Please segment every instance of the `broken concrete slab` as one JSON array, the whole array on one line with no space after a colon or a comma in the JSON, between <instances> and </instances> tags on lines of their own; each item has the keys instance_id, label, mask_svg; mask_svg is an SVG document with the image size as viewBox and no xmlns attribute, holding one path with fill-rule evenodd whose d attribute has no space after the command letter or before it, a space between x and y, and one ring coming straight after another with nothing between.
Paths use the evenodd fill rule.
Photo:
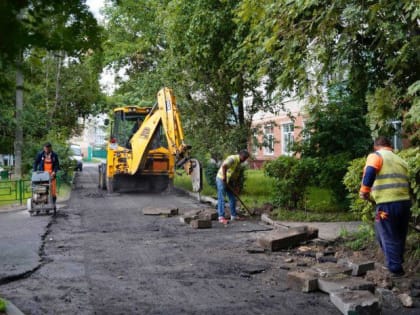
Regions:
<instances>
[{"instance_id":1,"label":"broken concrete slab","mask_svg":"<svg viewBox=\"0 0 420 315\"><path fill-rule=\"evenodd\" d=\"M303 242L317 237L318 229L309 228L306 226L301 227L293 228L286 230L274 230L267 233L259 233L257 236L257 241L258 245L262 247L271 251L278 251L282 249L290 248L298 245Z\"/></svg>"},{"instance_id":2,"label":"broken concrete slab","mask_svg":"<svg viewBox=\"0 0 420 315\"><path fill-rule=\"evenodd\" d=\"M330 263L326 262L328 263L317 264L313 266L312 265L312 270L316 271L320 277L330 277L339 274L351 275L352 273L352 268L351 268L333 263Z\"/></svg>"},{"instance_id":3,"label":"broken concrete slab","mask_svg":"<svg viewBox=\"0 0 420 315\"><path fill-rule=\"evenodd\" d=\"M332 292L330 295L330 300L343 314L348 315L360 314L369 315L377 315L381 314L381 310L379 304L379 300L371 292L363 290L344 290L342 291Z\"/></svg>"},{"instance_id":4,"label":"broken concrete slab","mask_svg":"<svg viewBox=\"0 0 420 315\"><path fill-rule=\"evenodd\" d=\"M413 300L411 296L406 293L403 293L398 295L398 298L404 307L409 308L413 307Z\"/></svg>"},{"instance_id":5,"label":"broken concrete slab","mask_svg":"<svg viewBox=\"0 0 420 315\"><path fill-rule=\"evenodd\" d=\"M212 223L211 220L195 219L196 220L192 220L190 224L192 228L197 229L205 229L210 228L212 227Z\"/></svg>"},{"instance_id":6,"label":"broken concrete slab","mask_svg":"<svg viewBox=\"0 0 420 315\"><path fill-rule=\"evenodd\" d=\"M185 213L180 217L180 222L186 224L190 224L192 220L198 219L199 217L200 210L193 210Z\"/></svg>"},{"instance_id":7,"label":"broken concrete slab","mask_svg":"<svg viewBox=\"0 0 420 315\"><path fill-rule=\"evenodd\" d=\"M199 215L198 213L200 219L208 220L212 220L213 221L218 219L218 214L216 210L212 209L205 209L201 211L200 210Z\"/></svg>"},{"instance_id":8,"label":"broken concrete slab","mask_svg":"<svg viewBox=\"0 0 420 315\"><path fill-rule=\"evenodd\" d=\"M262 214L261 215L261 221L267 224L272 225L278 228L283 229L287 229L290 227L285 225L275 221L276 220L271 219L269 215L265 213L264 213Z\"/></svg>"},{"instance_id":9,"label":"broken concrete slab","mask_svg":"<svg viewBox=\"0 0 420 315\"><path fill-rule=\"evenodd\" d=\"M322 256L317 259L318 263L326 263L328 262L333 263L337 263L337 258L332 256Z\"/></svg>"},{"instance_id":10,"label":"broken concrete slab","mask_svg":"<svg viewBox=\"0 0 420 315\"><path fill-rule=\"evenodd\" d=\"M216 210L207 208L208 209L195 210L189 211L185 213L180 217L180 221L181 223L190 224L192 220L200 219L205 220L217 220L217 214Z\"/></svg>"},{"instance_id":11,"label":"broken concrete slab","mask_svg":"<svg viewBox=\"0 0 420 315\"><path fill-rule=\"evenodd\" d=\"M251 248L247 248L246 251L251 254L258 254L265 253L265 250L259 247L249 247Z\"/></svg>"},{"instance_id":12,"label":"broken concrete slab","mask_svg":"<svg viewBox=\"0 0 420 315\"><path fill-rule=\"evenodd\" d=\"M400 302L396 295L391 290L384 288L376 288L375 291L375 295L379 298L379 302L382 308L386 308L392 310L396 310L400 308Z\"/></svg>"},{"instance_id":13,"label":"broken concrete slab","mask_svg":"<svg viewBox=\"0 0 420 315\"><path fill-rule=\"evenodd\" d=\"M333 276L325 278L318 278L318 288L322 291L329 294L333 292L340 291L345 289L352 290L367 290L373 293L375 288L374 283L368 281L361 278L352 277L344 274L338 274Z\"/></svg>"},{"instance_id":14,"label":"broken concrete slab","mask_svg":"<svg viewBox=\"0 0 420 315\"><path fill-rule=\"evenodd\" d=\"M161 208L149 207L145 207L147 208L143 208L143 215L156 215L156 216L160 215L173 216L178 215L178 208Z\"/></svg>"},{"instance_id":15,"label":"broken concrete slab","mask_svg":"<svg viewBox=\"0 0 420 315\"><path fill-rule=\"evenodd\" d=\"M343 259L339 259L337 263L340 265L346 266L352 268L352 275L355 276L360 276L364 275L368 272L366 271L374 270L375 268L375 262L371 261L366 261L358 259L354 259L342 258Z\"/></svg>"},{"instance_id":16,"label":"broken concrete slab","mask_svg":"<svg viewBox=\"0 0 420 315\"><path fill-rule=\"evenodd\" d=\"M287 277L287 286L292 289L303 292L312 292L317 290L318 288L317 275L316 273L309 270L306 270L302 272L298 271L288 272Z\"/></svg>"}]
</instances>

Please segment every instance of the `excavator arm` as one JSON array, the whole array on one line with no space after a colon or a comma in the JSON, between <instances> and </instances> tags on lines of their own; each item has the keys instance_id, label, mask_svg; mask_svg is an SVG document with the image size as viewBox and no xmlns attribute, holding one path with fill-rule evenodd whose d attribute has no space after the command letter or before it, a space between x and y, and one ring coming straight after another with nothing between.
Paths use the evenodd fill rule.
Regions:
<instances>
[{"instance_id":1,"label":"excavator arm","mask_svg":"<svg viewBox=\"0 0 420 315\"><path fill-rule=\"evenodd\" d=\"M175 157L175 162L177 166L185 160L189 160L189 151L191 147L186 145L184 141L184 134L174 96L172 90L168 88L162 88L158 94L158 101L147 116L145 118L139 129L135 132L130 141L131 146L133 153L133 157L129 166L129 171L132 175L136 173L140 166L145 163L145 159L150 149L159 126L161 124L167 141L169 153Z\"/></svg>"},{"instance_id":2,"label":"excavator arm","mask_svg":"<svg viewBox=\"0 0 420 315\"><path fill-rule=\"evenodd\" d=\"M168 159L169 167L169 179L173 178L176 167L184 167L185 171L192 178L193 190L199 192L202 188L202 180L200 164L198 160L190 158L190 152L191 146L185 144L184 138L184 134L174 94L172 90L168 88L162 88L157 95L157 102L146 117L139 128L134 134L130 140L132 154L132 158L127 160L129 174L134 175L139 169L143 169L151 155L155 154L170 155L174 158ZM160 136L156 134L162 129L168 145L166 147L155 145L156 139Z\"/></svg>"}]
</instances>

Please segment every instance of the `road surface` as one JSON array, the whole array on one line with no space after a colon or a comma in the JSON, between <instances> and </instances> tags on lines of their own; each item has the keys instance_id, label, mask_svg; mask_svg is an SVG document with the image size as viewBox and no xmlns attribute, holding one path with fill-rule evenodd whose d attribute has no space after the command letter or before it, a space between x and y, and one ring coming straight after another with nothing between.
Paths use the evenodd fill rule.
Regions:
<instances>
[{"instance_id":1,"label":"road surface","mask_svg":"<svg viewBox=\"0 0 420 315\"><path fill-rule=\"evenodd\" d=\"M246 249L253 244L256 232L270 228L253 221L232 223L226 228L214 221L212 229L195 230L179 221L179 217L144 216L141 211L145 207L178 207L180 212L207 207L184 195L144 194L117 194L110 196L98 190L96 168L87 167L76 178L75 187L66 208L60 210L46 227L41 254L41 266L26 277L0 286L0 294L14 303L26 314L200 314L341 314L330 301L327 294L319 293L306 294L289 290L286 284L287 271L280 269L285 253L248 254Z\"/></svg>"}]
</instances>

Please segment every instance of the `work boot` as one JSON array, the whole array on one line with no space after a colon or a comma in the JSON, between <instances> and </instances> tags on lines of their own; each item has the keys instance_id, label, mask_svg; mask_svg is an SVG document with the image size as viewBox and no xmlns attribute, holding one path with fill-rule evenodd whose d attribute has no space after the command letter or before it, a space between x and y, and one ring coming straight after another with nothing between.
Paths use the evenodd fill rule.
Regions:
<instances>
[{"instance_id":1,"label":"work boot","mask_svg":"<svg viewBox=\"0 0 420 315\"><path fill-rule=\"evenodd\" d=\"M225 225L229 223L229 222L226 218L222 217L219 217L218 220L219 222Z\"/></svg>"}]
</instances>

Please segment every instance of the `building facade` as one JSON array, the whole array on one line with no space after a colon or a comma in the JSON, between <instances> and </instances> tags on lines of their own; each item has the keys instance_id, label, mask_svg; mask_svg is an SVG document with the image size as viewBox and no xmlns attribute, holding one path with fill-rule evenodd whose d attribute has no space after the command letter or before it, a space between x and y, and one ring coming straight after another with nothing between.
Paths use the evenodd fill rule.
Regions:
<instances>
[{"instance_id":1,"label":"building facade","mask_svg":"<svg viewBox=\"0 0 420 315\"><path fill-rule=\"evenodd\" d=\"M293 144L299 140L301 132L305 122L305 115L303 110L304 102L292 99L286 101L273 113L260 112L254 116L252 126L253 134L249 142L249 147L251 154L251 158L249 162L249 167L259 169L267 161L272 160L282 155L290 156L294 154L293 149Z\"/></svg>"}]
</instances>

